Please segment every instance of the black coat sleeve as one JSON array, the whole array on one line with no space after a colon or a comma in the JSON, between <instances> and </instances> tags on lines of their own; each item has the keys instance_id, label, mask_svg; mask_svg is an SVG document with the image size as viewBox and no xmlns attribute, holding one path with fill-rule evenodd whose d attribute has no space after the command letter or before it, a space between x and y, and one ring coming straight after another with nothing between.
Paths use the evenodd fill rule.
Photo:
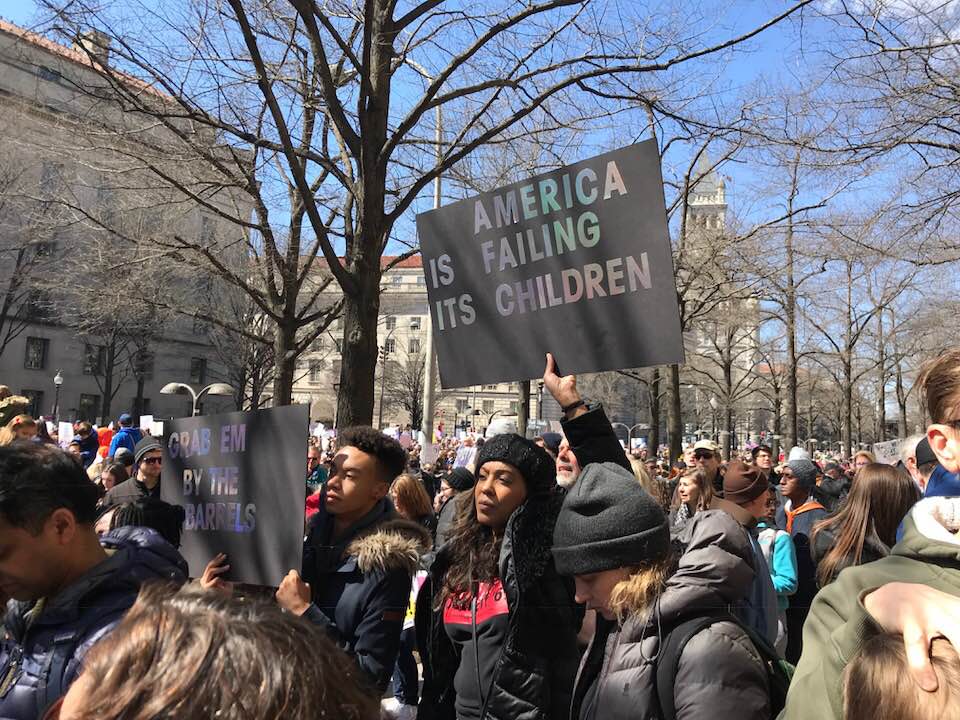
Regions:
<instances>
[{"instance_id":1,"label":"black coat sleeve","mask_svg":"<svg viewBox=\"0 0 960 720\"><path fill-rule=\"evenodd\" d=\"M606 462L614 462L632 473L632 468L607 416L600 405L593 407L587 412L569 420L563 420L561 423L564 433L581 468L591 463Z\"/></svg>"},{"instance_id":2,"label":"black coat sleeve","mask_svg":"<svg viewBox=\"0 0 960 720\"><path fill-rule=\"evenodd\" d=\"M325 629L330 637L343 649L352 655L378 691L382 693L386 688L393 673L400 646L400 636L409 599L412 579L404 569L369 574L366 580L370 585L363 606L357 609L356 623L351 638L323 613L315 604L311 604L303 617Z\"/></svg>"}]
</instances>

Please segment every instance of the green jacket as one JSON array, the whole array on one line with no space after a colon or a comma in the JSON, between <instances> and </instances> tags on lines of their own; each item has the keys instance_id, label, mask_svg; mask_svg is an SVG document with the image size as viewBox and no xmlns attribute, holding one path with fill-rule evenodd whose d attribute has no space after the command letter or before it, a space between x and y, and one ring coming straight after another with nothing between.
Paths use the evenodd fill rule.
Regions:
<instances>
[{"instance_id":1,"label":"green jacket","mask_svg":"<svg viewBox=\"0 0 960 720\"><path fill-rule=\"evenodd\" d=\"M837 580L823 588L816 597L803 629L803 652L790 687L785 708L778 720L842 720L843 696L843 672L846 664L856 656L865 640L873 634L872 623L863 606L862 598L870 591L892 581L919 583L960 597L960 540L941 523L940 517L960 517L960 498L932 498L921 500L905 518L903 538L892 550L890 555L877 561L843 570ZM937 512L944 505L950 508Z\"/></svg>"}]
</instances>

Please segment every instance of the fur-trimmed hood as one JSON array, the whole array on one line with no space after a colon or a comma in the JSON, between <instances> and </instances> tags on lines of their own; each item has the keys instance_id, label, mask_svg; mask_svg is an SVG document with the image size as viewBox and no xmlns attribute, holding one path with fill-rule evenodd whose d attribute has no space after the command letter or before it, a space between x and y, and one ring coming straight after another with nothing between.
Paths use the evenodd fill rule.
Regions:
<instances>
[{"instance_id":1,"label":"fur-trimmed hood","mask_svg":"<svg viewBox=\"0 0 960 720\"><path fill-rule=\"evenodd\" d=\"M358 567L364 574L375 570L385 571L403 569L412 575L418 569L421 556L431 549L432 543L429 532L418 523L397 517L378 524L369 531L353 539L346 548L346 555L356 557Z\"/></svg>"}]
</instances>

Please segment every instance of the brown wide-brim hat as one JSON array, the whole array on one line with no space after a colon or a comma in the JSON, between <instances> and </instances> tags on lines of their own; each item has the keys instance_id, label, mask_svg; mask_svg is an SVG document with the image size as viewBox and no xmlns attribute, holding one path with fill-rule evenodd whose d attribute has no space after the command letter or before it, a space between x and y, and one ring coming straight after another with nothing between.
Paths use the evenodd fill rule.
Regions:
<instances>
[{"instance_id":1,"label":"brown wide-brim hat","mask_svg":"<svg viewBox=\"0 0 960 720\"><path fill-rule=\"evenodd\" d=\"M723 483L724 498L738 504L745 504L755 499L768 489L769 483L764 473L756 466L746 464L740 461L733 461L727 465Z\"/></svg>"}]
</instances>

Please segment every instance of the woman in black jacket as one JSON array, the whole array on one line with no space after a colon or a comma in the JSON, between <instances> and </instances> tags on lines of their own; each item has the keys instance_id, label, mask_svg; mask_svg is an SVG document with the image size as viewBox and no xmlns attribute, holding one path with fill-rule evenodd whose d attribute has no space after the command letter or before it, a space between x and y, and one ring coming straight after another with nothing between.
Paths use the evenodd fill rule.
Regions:
<instances>
[{"instance_id":1,"label":"woman in black jacket","mask_svg":"<svg viewBox=\"0 0 960 720\"><path fill-rule=\"evenodd\" d=\"M422 591L418 599L417 628L424 668L424 682L418 720L501 720L563 718L567 711L578 660L576 637L582 614L574 602L572 582L557 576L551 554L553 528L562 499L556 488L554 462L542 448L517 435L505 434L488 441L478 455L474 492L457 497L462 504L447 544L439 550L430 577L431 594Z\"/></svg>"}]
</instances>

